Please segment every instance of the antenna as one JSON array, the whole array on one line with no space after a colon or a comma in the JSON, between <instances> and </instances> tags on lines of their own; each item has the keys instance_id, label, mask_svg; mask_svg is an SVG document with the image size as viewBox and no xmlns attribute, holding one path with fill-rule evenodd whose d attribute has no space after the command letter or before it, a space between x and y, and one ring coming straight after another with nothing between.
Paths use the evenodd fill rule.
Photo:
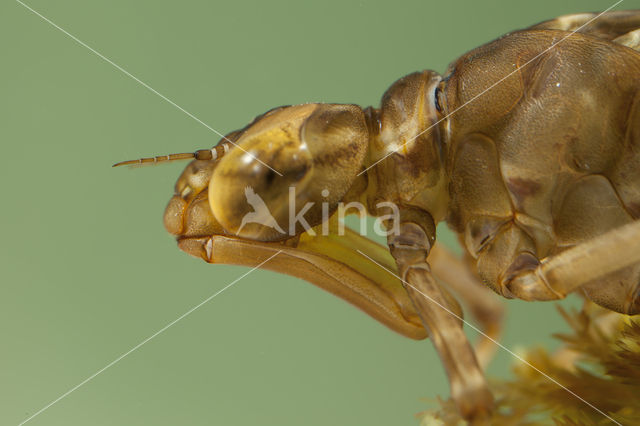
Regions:
<instances>
[{"instance_id":1,"label":"antenna","mask_svg":"<svg viewBox=\"0 0 640 426\"><path fill-rule=\"evenodd\" d=\"M142 158L135 160L129 160L116 163L111 167L117 167L127 165L139 165L150 164L154 165L163 162L167 162L192 159L201 160L217 160L221 158L229 151L228 143L224 142L210 149L206 149L198 150L192 153L179 153L159 156Z\"/></svg>"}]
</instances>

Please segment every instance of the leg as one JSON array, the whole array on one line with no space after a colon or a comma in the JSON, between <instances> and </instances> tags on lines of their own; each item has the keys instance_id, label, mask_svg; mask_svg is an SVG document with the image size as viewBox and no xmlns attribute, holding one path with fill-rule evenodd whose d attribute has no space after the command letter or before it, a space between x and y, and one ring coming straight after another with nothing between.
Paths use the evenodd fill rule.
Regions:
<instances>
[{"instance_id":1,"label":"leg","mask_svg":"<svg viewBox=\"0 0 640 426\"><path fill-rule=\"evenodd\" d=\"M569 293L590 282L614 273L636 264L640 263L640 221L635 221L607 232L590 240L570 248L554 256L549 257L535 267L513 271L512 276L504 283L507 289L515 296L525 300L551 300L563 298ZM611 286L612 298L623 299L624 312L631 315L640 313L640 295L637 288L628 294L614 294L618 288Z\"/></svg>"},{"instance_id":2,"label":"leg","mask_svg":"<svg viewBox=\"0 0 640 426\"><path fill-rule=\"evenodd\" d=\"M407 337L418 340L426 338L427 334L406 292L395 276L380 273L379 268L355 250L360 250L372 259L388 268L396 268L386 248L363 237L353 231L349 231L343 236L331 235L327 236L302 234L298 240L283 243L273 242L258 242L225 235L216 235L178 239L178 245L182 250L209 263L252 266L280 251L282 252L266 264L264 268L303 279L337 296L358 308L392 330Z\"/></svg>"},{"instance_id":3,"label":"leg","mask_svg":"<svg viewBox=\"0 0 640 426\"><path fill-rule=\"evenodd\" d=\"M434 276L448 287L466 307L480 324L485 334L480 336L475 344L475 351L480 366L484 369L491 359L497 347L493 340L497 340L501 333L504 308L502 301L481 282L471 268L470 262L457 257L441 244L436 243L429 254L429 262Z\"/></svg>"},{"instance_id":4,"label":"leg","mask_svg":"<svg viewBox=\"0 0 640 426\"><path fill-rule=\"evenodd\" d=\"M618 37L613 40L616 43L632 48L632 49L640 51L640 29L631 31Z\"/></svg>"},{"instance_id":5,"label":"leg","mask_svg":"<svg viewBox=\"0 0 640 426\"><path fill-rule=\"evenodd\" d=\"M598 13L585 13L566 15L534 25L528 29L547 29L569 31L574 31L578 30L579 32L610 40L614 39L630 31L640 28L640 10L631 10L629 11L620 11L608 12L598 17Z\"/></svg>"},{"instance_id":6,"label":"leg","mask_svg":"<svg viewBox=\"0 0 640 426\"><path fill-rule=\"evenodd\" d=\"M468 419L481 419L491 411L493 404L493 399L477 361L474 352L463 331L461 318L458 313L460 309L455 300L434 278L426 261L430 247L429 236L435 233L433 222L430 217L424 218L414 214L412 220L400 219L400 234L388 236L390 250L398 266L399 276L435 346L445 367L451 387L451 395L462 415Z\"/></svg>"}]
</instances>

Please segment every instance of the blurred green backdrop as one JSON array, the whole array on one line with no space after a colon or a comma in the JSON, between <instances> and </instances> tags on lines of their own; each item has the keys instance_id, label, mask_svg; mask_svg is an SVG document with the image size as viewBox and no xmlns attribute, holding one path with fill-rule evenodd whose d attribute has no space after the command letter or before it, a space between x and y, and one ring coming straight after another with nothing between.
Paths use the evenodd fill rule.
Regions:
<instances>
[{"instance_id":1,"label":"blurred green backdrop","mask_svg":"<svg viewBox=\"0 0 640 426\"><path fill-rule=\"evenodd\" d=\"M2 218L0 324L0 424L18 424L243 273L247 268L208 265L179 251L162 226L162 212L184 163L141 169L110 169L115 161L213 146L219 137L16 2L4 1L0 7L3 62L0 72ZM351 1L94 1L61 1L29 0L27 4L222 133L235 129L273 106L314 101L377 105L382 92L397 78L424 67L443 72L449 62L466 51L506 33L558 15L607 9L613 1ZM423 399L449 395L444 373L429 341L414 342L394 334L345 303L300 280L266 271L257 271L31 420L32 425L416 425L415 413L430 407ZM508 347L553 344L548 334L565 329L552 304L511 302L503 343ZM491 375L506 375L513 358L501 350L490 368ZM638 8L638 1L626 0L620 7Z\"/></svg>"}]
</instances>

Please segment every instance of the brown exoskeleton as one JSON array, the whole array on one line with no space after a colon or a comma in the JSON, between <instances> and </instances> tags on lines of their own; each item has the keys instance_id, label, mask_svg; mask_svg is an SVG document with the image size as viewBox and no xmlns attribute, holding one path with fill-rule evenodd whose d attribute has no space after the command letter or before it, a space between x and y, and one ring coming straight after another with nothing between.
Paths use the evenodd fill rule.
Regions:
<instances>
[{"instance_id":1,"label":"brown exoskeleton","mask_svg":"<svg viewBox=\"0 0 640 426\"><path fill-rule=\"evenodd\" d=\"M179 248L208 262L254 266L278 253L262 267L303 278L343 298L397 332L415 339L431 337L449 375L452 398L467 419L482 419L492 408L492 399L480 367L490 353L484 341L476 355L462 331L461 310L450 290L461 296L482 321L489 339L497 334L500 309L474 282L475 276L500 295L527 300L557 300L578 289L591 300L611 310L632 315L640 312L640 11L563 16L502 37L464 55L450 66L444 77L432 71L415 72L400 79L386 91L378 108L331 104L308 104L274 108L240 130L227 135L213 149L122 163L126 165L194 157L179 179L163 220L168 231L177 237ZM370 215L380 217L388 230L388 249L352 231L338 232L336 217L341 203L362 202ZM434 244L436 224L443 221L456 231L468 254L464 263Z\"/></svg>"}]
</instances>

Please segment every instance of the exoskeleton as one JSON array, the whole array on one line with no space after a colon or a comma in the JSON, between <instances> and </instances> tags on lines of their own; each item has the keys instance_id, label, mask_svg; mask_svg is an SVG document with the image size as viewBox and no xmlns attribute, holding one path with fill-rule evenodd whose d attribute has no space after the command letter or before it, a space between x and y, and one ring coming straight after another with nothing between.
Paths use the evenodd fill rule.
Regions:
<instances>
[{"instance_id":1,"label":"exoskeleton","mask_svg":"<svg viewBox=\"0 0 640 426\"><path fill-rule=\"evenodd\" d=\"M640 312L640 18L640 11L563 16L504 36L470 52L453 62L444 76L432 71L415 72L397 80L384 94L379 108L315 103L274 108L240 130L228 134L215 147L187 154L141 159L141 163L195 157L179 178L163 219L167 230L177 237L179 248L208 262L256 266L267 268L307 280L350 302L395 331L416 340L430 336L447 370L453 399L466 419L482 419L493 407L481 367L490 353L486 339L475 353L462 331L461 309L453 294L459 296L483 324L488 339L496 338L501 309L476 283L476 278L503 297L530 300L557 300L576 290L599 305L630 316ZM341 229L336 217L350 203L360 203L370 215L380 218L387 231L387 248L353 231ZM437 223L444 221L457 233L467 254L462 261L435 244Z\"/></svg>"}]
</instances>

